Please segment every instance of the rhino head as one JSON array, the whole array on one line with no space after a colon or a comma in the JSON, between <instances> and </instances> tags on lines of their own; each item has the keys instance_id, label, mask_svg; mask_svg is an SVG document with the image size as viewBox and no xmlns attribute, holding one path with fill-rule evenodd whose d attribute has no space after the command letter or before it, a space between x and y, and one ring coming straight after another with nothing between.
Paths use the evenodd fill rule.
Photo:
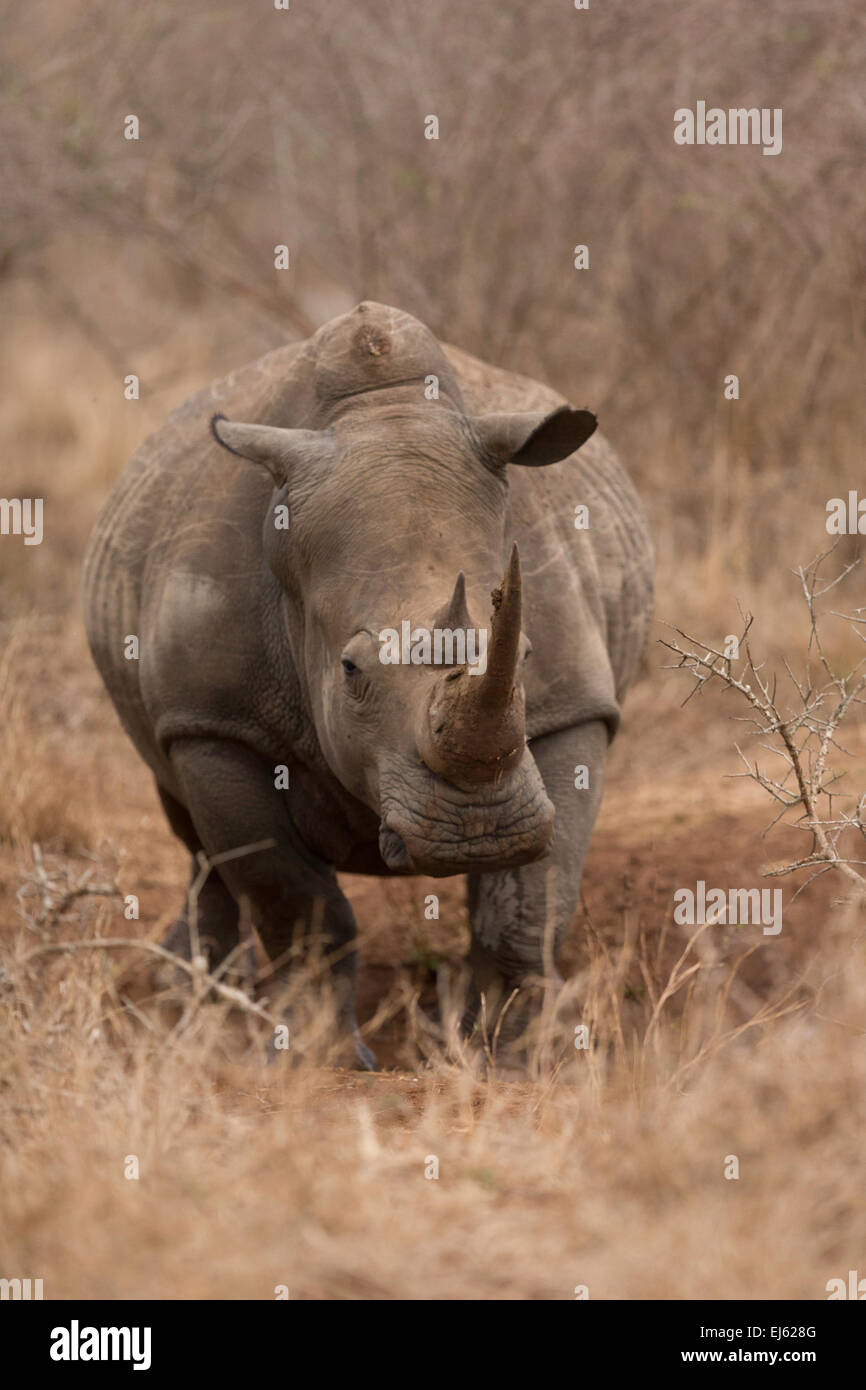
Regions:
<instances>
[{"instance_id":1,"label":"rhino head","mask_svg":"<svg viewBox=\"0 0 866 1390\"><path fill-rule=\"evenodd\" d=\"M391 871L439 876L517 866L542 856L553 830L553 808L527 743L522 667L530 648L522 626L522 581L518 551L506 534L509 466L545 466L567 457L593 433L594 415L565 406L548 413L467 414L446 357L430 331L406 314L365 303L312 338L308 368L314 388L307 414L313 428L288 428L213 418L211 429L222 446L270 472L275 490L264 526L264 555L281 588L284 631L308 701L323 756L344 788L379 816L379 855ZM425 632L434 638L430 660L417 640L411 644L418 660L394 661L393 638ZM275 507L288 502L291 520L288 530L275 526ZM433 373L438 381L439 399L427 401L423 386ZM469 632L469 660L452 637ZM435 659L435 632L444 634L439 663Z\"/></svg>"}]
</instances>

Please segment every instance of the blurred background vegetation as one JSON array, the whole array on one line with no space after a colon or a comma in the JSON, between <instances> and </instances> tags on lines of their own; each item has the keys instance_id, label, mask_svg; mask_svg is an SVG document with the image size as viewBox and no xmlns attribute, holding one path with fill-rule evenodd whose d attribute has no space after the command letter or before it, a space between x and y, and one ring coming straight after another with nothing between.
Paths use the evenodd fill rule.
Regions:
<instances>
[{"instance_id":1,"label":"blurred background vegetation","mask_svg":"<svg viewBox=\"0 0 866 1390\"><path fill-rule=\"evenodd\" d=\"M641 487L658 541L662 616L680 619L776 591L778 577L823 547L825 500L862 479L866 184L863 180L866 32L856 0L749 0L595 4L583 12L560 0L518 6L495 0L292 0L289 12L270 5L43 3L3 6L0 274L5 389L0 407L5 494L44 495L51 544L26 557L3 547L4 611L68 605L76 589L75 566L95 511L134 445L190 390L369 297L399 305L424 319L438 335L499 364L546 379L578 405L592 406ZM770 159L756 147L684 147L673 144L673 111L696 103L783 108L783 153ZM141 401L123 400L123 377L141 376ZM274 270L274 246L290 246L290 270ZM740 401L723 399L726 374L740 377ZM590 269L573 269L575 245L589 246ZM140 118L140 140L122 138L127 114ZM439 118L439 141L423 138L428 114Z\"/></svg>"}]
</instances>

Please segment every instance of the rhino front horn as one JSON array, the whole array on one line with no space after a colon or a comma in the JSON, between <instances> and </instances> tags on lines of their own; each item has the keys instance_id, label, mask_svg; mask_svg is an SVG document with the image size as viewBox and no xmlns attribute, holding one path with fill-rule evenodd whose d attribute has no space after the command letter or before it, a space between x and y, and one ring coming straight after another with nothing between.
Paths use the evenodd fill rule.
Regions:
<instances>
[{"instance_id":1,"label":"rhino front horn","mask_svg":"<svg viewBox=\"0 0 866 1390\"><path fill-rule=\"evenodd\" d=\"M492 593L493 611L485 674L472 676L466 667L450 672L436 685L419 745L420 756L431 770L449 780L478 782L496 780L521 762L525 745L525 702L522 686L517 678L522 616L522 590L519 554L515 544L502 585Z\"/></svg>"},{"instance_id":2,"label":"rhino front horn","mask_svg":"<svg viewBox=\"0 0 866 1390\"><path fill-rule=\"evenodd\" d=\"M491 634L486 672L473 683L479 687L476 696L481 707L497 710L505 708L513 691L517 670L522 623L522 580L518 548L515 543L502 585L492 593L493 610Z\"/></svg>"}]
</instances>

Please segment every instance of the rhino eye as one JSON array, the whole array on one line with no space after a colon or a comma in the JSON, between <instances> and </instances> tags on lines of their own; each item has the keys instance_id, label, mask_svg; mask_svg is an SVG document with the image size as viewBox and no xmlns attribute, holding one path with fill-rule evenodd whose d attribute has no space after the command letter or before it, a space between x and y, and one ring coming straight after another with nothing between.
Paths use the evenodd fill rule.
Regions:
<instances>
[{"instance_id":1,"label":"rhino eye","mask_svg":"<svg viewBox=\"0 0 866 1390\"><path fill-rule=\"evenodd\" d=\"M343 671L347 678L356 674L359 669L355 663L348 658L343 657L341 661Z\"/></svg>"}]
</instances>

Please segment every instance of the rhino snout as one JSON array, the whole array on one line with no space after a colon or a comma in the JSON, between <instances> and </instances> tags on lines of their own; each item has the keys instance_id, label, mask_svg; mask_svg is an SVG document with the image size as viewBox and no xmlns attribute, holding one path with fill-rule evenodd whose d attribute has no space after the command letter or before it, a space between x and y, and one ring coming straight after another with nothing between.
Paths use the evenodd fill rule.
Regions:
<instances>
[{"instance_id":1,"label":"rhino snout","mask_svg":"<svg viewBox=\"0 0 866 1390\"><path fill-rule=\"evenodd\" d=\"M518 770L492 787L459 787L442 780L424 766L393 768L383 776L379 848L383 861L392 872L445 876L467 872L483 872L515 867L542 857L553 833L554 809L528 749Z\"/></svg>"}]
</instances>

